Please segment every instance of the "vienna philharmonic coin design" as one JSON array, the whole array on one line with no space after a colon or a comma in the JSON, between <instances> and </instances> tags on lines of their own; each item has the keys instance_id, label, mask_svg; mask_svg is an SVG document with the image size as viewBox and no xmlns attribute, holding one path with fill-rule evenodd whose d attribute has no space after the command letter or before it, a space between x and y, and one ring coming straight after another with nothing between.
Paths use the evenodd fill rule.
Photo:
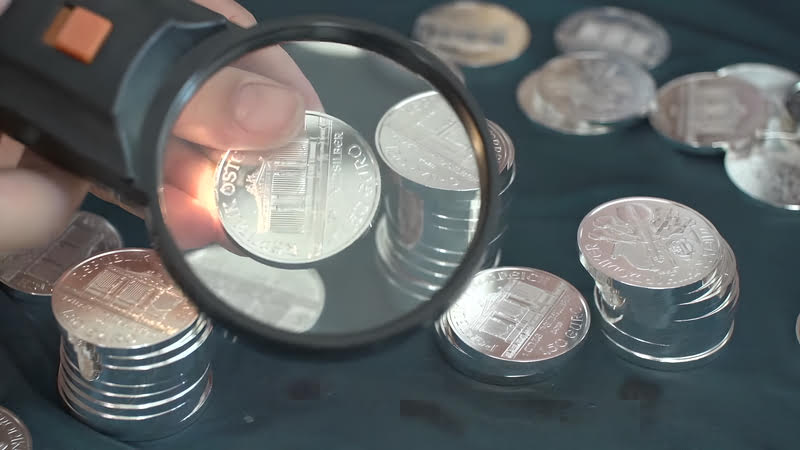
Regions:
<instances>
[{"instance_id":1,"label":"vienna philharmonic coin design","mask_svg":"<svg viewBox=\"0 0 800 450\"><path fill-rule=\"evenodd\" d=\"M53 284L61 275L75 265L93 255L120 248L123 244L120 234L106 219L91 213L82 211L75 214L65 231L48 245L41 248L31 249L10 253L0 254L0 282L16 290L30 295L47 296L52 294Z\"/></svg>"},{"instance_id":2,"label":"vienna philharmonic coin design","mask_svg":"<svg viewBox=\"0 0 800 450\"><path fill-rule=\"evenodd\" d=\"M221 222L229 237L251 255L273 262L291 265L313 263L341 252L363 235L371 225L379 203L381 184L379 169L371 146L351 127L340 120L325 114L310 111L306 113L304 134L283 147L262 152L252 151L229 151L217 167L215 194Z\"/></svg>"},{"instance_id":3,"label":"vienna philharmonic coin design","mask_svg":"<svg viewBox=\"0 0 800 450\"><path fill-rule=\"evenodd\" d=\"M624 55L633 59L646 68L651 69L657 66L667 58L671 47L669 36L663 27L650 18L638 12L615 7L600 7L581 10L569 16L559 24L555 32L555 44L564 53L587 50L596 50Z\"/></svg>"},{"instance_id":4,"label":"vienna philharmonic coin design","mask_svg":"<svg viewBox=\"0 0 800 450\"><path fill-rule=\"evenodd\" d=\"M504 6L492 3L473 1L457 1L443 4L426 11L416 20L412 32L412 37L427 47L438 51L448 60L467 67L483 67L501 64L518 58L528 47L531 37L530 29L524 19Z\"/></svg>"},{"instance_id":5,"label":"vienna philharmonic coin design","mask_svg":"<svg viewBox=\"0 0 800 450\"><path fill-rule=\"evenodd\" d=\"M0 450L32 450L32 439L29 430L19 418L6 408L0 407Z\"/></svg>"}]
</instances>

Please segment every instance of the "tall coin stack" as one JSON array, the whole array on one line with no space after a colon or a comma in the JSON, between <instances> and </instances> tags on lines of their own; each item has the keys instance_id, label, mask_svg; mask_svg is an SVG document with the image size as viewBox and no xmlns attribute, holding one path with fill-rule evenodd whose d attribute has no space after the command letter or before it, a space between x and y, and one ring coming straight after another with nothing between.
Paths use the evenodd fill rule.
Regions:
<instances>
[{"instance_id":1,"label":"tall coin stack","mask_svg":"<svg viewBox=\"0 0 800 450\"><path fill-rule=\"evenodd\" d=\"M600 317L600 326L609 343L623 357L641 365L658 369L687 368L705 362L720 351L731 340L739 294L739 279L735 257L730 247L717 230L705 217L684 205L663 199L647 197L631 197L614 200L598 206L583 219L578 232L578 242L582 264L595 280L594 302Z\"/></svg>"},{"instance_id":2,"label":"tall coin stack","mask_svg":"<svg viewBox=\"0 0 800 450\"><path fill-rule=\"evenodd\" d=\"M165 271L157 254L151 249L125 249L96 255L65 273L55 284L52 303L53 312L62 332L58 389L65 404L72 414L94 429L124 441L137 441L161 438L175 433L191 423L200 415L210 395L212 385L209 340L213 325L184 296Z\"/></svg>"},{"instance_id":3,"label":"tall coin stack","mask_svg":"<svg viewBox=\"0 0 800 450\"><path fill-rule=\"evenodd\" d=\"M384 189L383 207L384 213L376 226L377 262L387 278L404 296L425 301L444 284L464 256L477 227L480 205L480 189L474 152L464 129L445 99L435 92L425 92L406 99L391 108L380 121L376 133L377 148L387 172L384 178L392 181ZM507 226L501 218L510 203L509 189L515 176L514 147L508 135L496 124L489 120L488 125L494 145L493 150L499 162L499 173L503 188L500 195L501 209L498 231L487 249L484 267L496 266L499 262L502 239Z\"/></svg>"}]
</instances>

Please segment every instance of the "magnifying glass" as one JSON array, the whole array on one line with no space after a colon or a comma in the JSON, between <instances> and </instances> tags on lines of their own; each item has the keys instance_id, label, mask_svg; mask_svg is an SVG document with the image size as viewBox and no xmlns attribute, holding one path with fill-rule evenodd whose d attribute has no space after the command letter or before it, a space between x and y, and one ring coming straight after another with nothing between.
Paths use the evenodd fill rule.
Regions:
<instances>
[{"instance_id":1,"label":"magnifying glass","mask_svg":"<svg viewBox=\"0 0 800 450\"><path fill-rule=\"evenodd\" d=\"M113 190L128 202L144 209L153 244L175 282L202 311L238 335L267 344L314 350L355 348L379 342L432 322L458 297L473 274L488 265L497 214L504 206L495 200L503 185L486 120L458 79L437 57L400 35L368 23L335 17L295 17L240 30L215 14L193 4L163 0L147 5L84 0L79 8L56 2L15 2L0 20L0 129L62 167ZM255 132L240 133L227 106L231 100L220 91L246 95L250 106L269 105L280 116L279 104L246 87L238 76L263 53L285 51L312 85L322 104L304 111L299 130L276 125L267 139L259 134L259 116L247 117ZM77 14L84 38L69 38ZM247 74L256 85L265 81Z\"/></svg>"}]
</instances>

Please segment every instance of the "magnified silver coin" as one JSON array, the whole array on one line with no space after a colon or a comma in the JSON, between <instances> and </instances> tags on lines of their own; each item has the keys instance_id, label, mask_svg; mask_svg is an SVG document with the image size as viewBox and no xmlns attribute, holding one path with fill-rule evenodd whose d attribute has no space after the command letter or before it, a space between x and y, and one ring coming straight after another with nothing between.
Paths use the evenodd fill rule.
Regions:
<instances>
[{"instance_id":1,"label":"magnified silver coin","mask_svg":"<svg viewBox=\"0 0 800 450\"><path fill-rule=\"evenodd\" d=\"M651 69L662 63L668 56L671 46L669 35L664 28L652 19L638 12L616 7L599 7L580 10L564 19L556 29L554 38L556 45L562 53L589 50L596 50L624 55L633 59L646 68Z\"/></svg>"},{"instance_id":2,"label":"magnified silver coin","mask_svg":"<svg viewBox=\"0 0 800 450\"><path fill-rule=\"evenodd\" d=\"M220 220L229 237L251 255L273 262L292 265L313 263L343 251L361 237L370 228L380 200L381 181L379 168L370 145L351 127L342 121L329 115L310 111L306 113L304 135L281 148L265 151L229 151L217 167L215 193Z\"/></svg>"},{"instance_id":3,"label":"magnified silver coin","mask_svg":"<svg viewBox=\"0 0 800 450\"><path fill-rule=\"evenodd\" d=\"M0 450L32 450L32 440L30 432L22 421L14 414L6 408L0 407Z\"/></svg>"},{"instance_id":4,"label":"magnified silver coin","mask_svg":"<svg viewBox=\"0 0 800 450\"><path fill-rule=\"evenodd\" d=\"M529 27L523 18L509 9L499 4L475 1L453 1L432 8L422 13L415 22L412 32L412 37L427 47L439 51L446 59L466 67L483 67L501 64L518 58L529 46L531 35Z\"/></svg>"},{"instance_id":5,"label":"magnified silver coin","mask_svg":"<svg viewBox=\"0 0 800 450\"><path fill-rule=\"evenodd\" d=\"M784 103L793 85L800 82L800 74L785 68L768 64L758 63L741 63L723 67L716 72L720 75L736 77L748 82L759 89L769 102L770 106L767 130L782 131L797 131L797 123L791 116Z\"/></svg>"},{"instance_id":6,"label":"magnified silver coin","mask_svg":"<svg viewBox=\"0 0 800 450\"><path fill-rule=\"evenodd\" d=\"M768 104L766 99L758 88L748 82L729 76L724 77L712 72L705 72L685 75L671 81L658 90L656 109L650 115L650 122L654 129L665 137L697 152L703 153L716 152L738 146L749 144L755 137L758 131L766 128L768 117Z\"/></svg>"},{"instance_id":7,"label":"magnified silver coin","mask_svg":"<svg viewBox=\"0 0 800 450\"><path fill-rule=\"evenodd\" d=\"M767 139L755 143L752 147L728 151L725 155L725 169L730 179L737 187L748 195L762 202L781 208L792 210L800 210L800 142L782 139Z\"/></svg>"},{"instance_id":8,"label":"magnified silver coin","mask_svg":"<svg viewBox=\"0 0 800 450\"><path fill-rule=\"evenodd\" d=\"M230 306L248 316L268 325L296 333L306 332L316 324L320 317L325 304L325 286L317 271L312 269L290 270L267 266L247 257L238 256L219 246L214 246L194 251L187 255L187 261L200 278L207 281L210 289Z\"/></svg>"},{"instance_id":9,"label":"magnified silver coin","mask_svg":"<svg viewBox=\"0 0 800 450\"><path fill-rule=\"evenodd\" d=\"M55 318L65 334L98 347L126 349L136 349L160 343L188 329L198 319L198 311L171 279L156 252L150 249L125 249L100 254L88 259L61 276L55 283L52 298L52 307Z\"/></svg>"},{"instance_id":10,"label":"magnified silver coin","mask_svg":"<svg viewBox=\"0 0 800 450\"><path fill-rule=\"evenodd\" d=\"M601 275L629 286L658 289L676 288L700 281L717 268L723 259L723 243L715 227L702 215L689 207L669 200L647 197L629 197L608 202L597 207L584 217L578 229L578 244L587 269L596 280Z\"/></svg>"},{"instance_id":11,"label":"magnified silver coin","mask_svg":"<svg viewBox=\"0 0 800 450\"><path fill-rule=\"evenodd\" d=\"M44 247L0 254L0 282L18 291L34 296L48 296L52 294L53 284L62 274L80 262L93 255L121 248L123 244L120 234L105 218L91 213L82 211L76 213L63 233L56 239Z\"/></svg>"}]
</instances>

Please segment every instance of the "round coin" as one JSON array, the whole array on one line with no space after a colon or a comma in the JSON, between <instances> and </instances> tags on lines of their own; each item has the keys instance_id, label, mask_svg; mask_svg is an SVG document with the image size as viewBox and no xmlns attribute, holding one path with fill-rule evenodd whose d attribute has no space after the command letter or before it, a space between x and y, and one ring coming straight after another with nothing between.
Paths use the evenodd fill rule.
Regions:
<instances>
[{"instance_id":1,"label":"round coin","mask_svg":"<svg viewBox=\"0 0 800 450\"><path fill-rule=\"evenodd\" d=\"M782 131L796 131L797 125L787 109L785 103L787 97L793 85L800 82L800 74L782 67L760 63L740 63L721 68L716 72L721 76L730 76L744 80L758 88L768 101L770 106L767 130Z\"/></svg>"},{"instance_id":2,"label":"round coin","mask_svg":"<svg viewBox=\"0 0 800 450\"><path fill-rule=\"evenodd\" d=\"M189 328L198 319L198 311L175 284L166 271L157 253L151 249L123 249L97 255L83 262L61 276L55 283L52 298L52 307L55 318L68 337L102 348L135 349L158 344Z\"/></svg>"},{"instance_id":3,"label":"round coin","mask_svg":"<svg viewBox=\"0 0 800 450\"><path fill-rule=\"evenodd\" d=\"M464 128L453 110L444 98L438 92L428 91L405 99L388 110L381 119L376 129L376 144L379 155L390 168L402 177L429 188L451 191L476 191L479 187L478 167L474 150Z\"/></svg>"},{"instance_id":4,"label":"round coin","mask_svg":"<svg viewBox=\"0 0 800 450\"><path fill-rule=\"evenodd\" d=\"M373 151L356 130L337 118L310 110L306 113L304 134L281 148L264 151L229 151L217 167L215 193L220 220L229 237L245 251L255 257L275 263L291 265L310 264L330 257L344 250L361 237L370 228L380 200L381 178Z\"/></svg>"},{"instance_id":5,"label":"round coin","mask_svg":"<svg viewBox=\"0 0 800 450\"><path fill-rule=\"evenodd\" d=\"M784 103L790 115L796 122L800 123L800 81L790 88Z\"/></svg>"},{"instance_id":6,"label":"round coin","mask_svg":"<svg viewBox=\"0 0 800 450\"><path fill-rule=\"evenodd\" d=\"M773 206L790 210L800 210L800 143L791 140L779 139L768 139L754 143L752 147L728 151L725 155L725 169L730 179L741 191L758 200Z\"/></svg>"},{"instance_id":7,"label":"round coin","mask_svg":"<svg viewBox=\"0 0 800 450\"><path fill-rule=\"evenodd\" d=\"M53 284L63 273L87 258L97 254L121 248L123 243L119 232L105 218L88 212L82 211L75 214L61 235L44 247L0 254L0 282L18 291L34 296L48 296L52 294Z\"/></svg>"},{"instance_id":8,"label":"round coin","mask_svg":"<svg viewBox=\"0 0 800 450\"><path fill-rule=\"evenodd\" d=\"M32 440L30 432L21 420L14 414L6 408L0 407L0 450L32 450Z\"/></svg>"},{"instance_id":9,"label":"round coin","mask_svg":"<svg viewBox=\"0 0 800 450\"><path fill-rule=\"evenodd\" d=\"M569 16L560 23L556 29L554 39L559 50L564 53L589 50L595 50L624 55L633 59L646 68L651 69L662 63L668 56L671 46L669 35L663 27L650 18L638 12L616 7L598 7L584 9Z\"/></svg>"},{"instance_id":10,"label":"round coin","mask_svg":"<svg viewBox=\"0 0 800 450\"><path fill-rule=\"evenodd\" d=\"M412 37L430 49L434 49L443 55L445 59L466 67L483 67L497 65L511 61L519 57L529 46L531 35L529 27L523 18L506 7L493 3L474 1L453 1L432 8L422 13L415 22L412 32Z\"/></svg>"},{"instance_id":11,"label":"round coin","mask_svg":"<svg viewBox=\"0 0 800 450\"><path fill-rule=\"evenodd\" d=\"M716 73L702 72L682 76L671 81L658 90L656 109L650 115L650 122L653 128L663 136L697 152L705 153L728 149L737 146L746 145L754 139L758 131L764 129L767 124L768 114L768 103L757 87L747 82L731 76L720 76Z\"/></svg>"},{"instance_id":12,"label":"round coin","mask_svg":"<svg viewBox=\"0 0 800 450\"><path fill-rule=\"evenodd\" d=\"M290 270L267 266L247 257L238 256L219 246L212 246L194 251L187 255L187 261L198 277L206 282L211 290L231 307L250 317L263 323L293 333L302 333L312 328L320 318L325 302L325 289L322 279L314 269Z\"/></svg>"},{"instance_id":13,"label":"round coin","mask_svg":"<svg viewBox=\"0 0 800 450\"><path fill-rule=\"evenodd\" d=\"M724 251L722 239L714 226L698 212L684 205L668 200L649 197L627 197L607 202L595 208L584 217L578 229L578 245L586 268L596 280L599 273L617 282L636 287L655 289L665 289L681 287L700 280L715 270L724 259Z\"/></svg>"}]
</instances>

